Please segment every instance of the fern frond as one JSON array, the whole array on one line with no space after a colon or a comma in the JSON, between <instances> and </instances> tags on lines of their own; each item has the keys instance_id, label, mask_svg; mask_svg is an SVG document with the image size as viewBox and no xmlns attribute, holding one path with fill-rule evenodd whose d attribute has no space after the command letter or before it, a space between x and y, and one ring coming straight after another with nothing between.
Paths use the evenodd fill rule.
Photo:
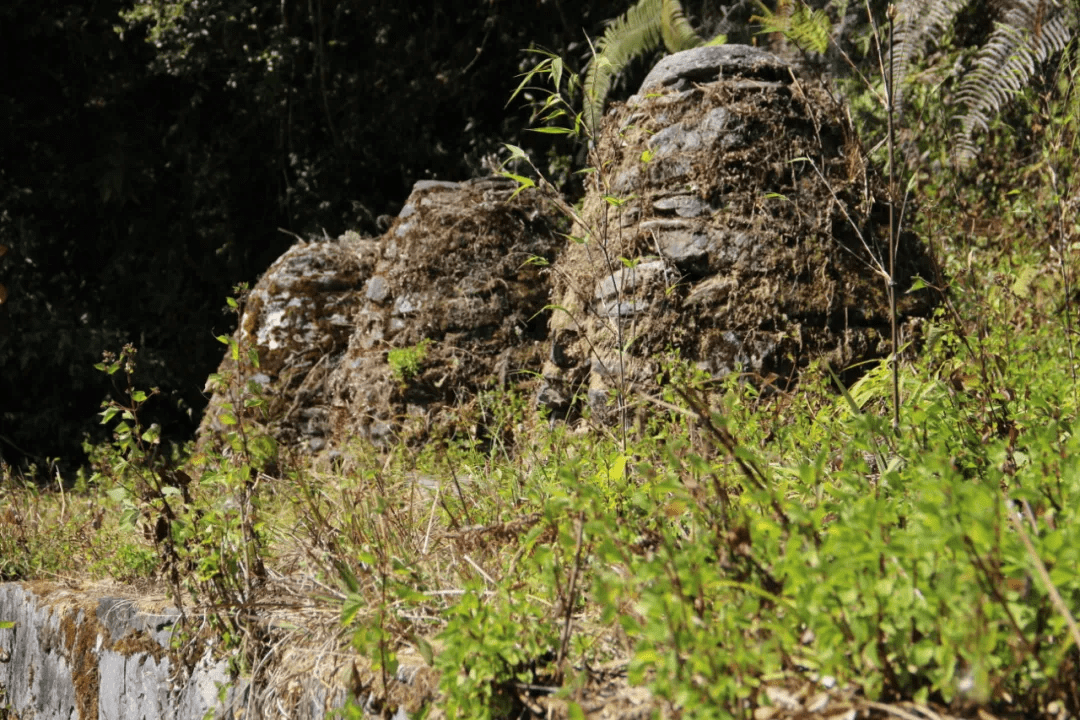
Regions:
<instances>
[{"instance_id":1,"label":"fern frond","mask_svg":"<svg viewBox=\"0 0 1080 720\"><path fill-rule=\"evenodd\" d=\"M671 53L700 46L703 42L687 21L679 0L640 0L621 17L612 22L596 45L594 58L586 76L584 99L584 120L591 134L596 132L613 77L619 73L635 58L656 49L662 41Z\"/></svg>"},{"instance_id":2,"label":"fern frond","mask_svg":"<svg viewBox=\"0 0 1080 720\"><path fill-rule=\"evenodd\" d=\"M923 53L928 43L937 41L951 24L969 0L901 0L896 5L897 13L894 26L893 44L889 51L894 81L893 104L899 112L903 106L902 89L906 83L912 65Z\"/></svg>"},{"instance_id":3,"label":"fern frond","mask_svg":"<svg viewBox=\"0 0 1080 720\"><path fill-rule=\"evenodd\" d=\"M779 0L775 13L759 0L757 3L763 15L751 16L751 22L760 22L763 26L761 33L781 33L801 49L823 54L827 50L832 32L832 24L826 12L820 9L812 9L800 0Z\"/></svg>"},{"instance_id":4,"label":"fern frond","mask_svg":"<svg viewBox=\"0 0 1080 720\"><path fill-rule=\"evenodd\" d=\"M625 67L632 59L657 47L662 40L661 15L663 0L641 0L623 15L612 22L596 45L594 57L587 73L584 89L584 118L589 131L595 133L613 77Z\"/></svg>"},{"instance_id":5,"label":"fern frond","mask_svg":"<svg viewBox=\"0 0 1080 720\"><path fill-rule=\"evenodd\" d=\"M967 109L961 120L960 141L964 154L971 155L971 136L977 128L986 129L991 115L1001 109L1013 95L1023 89L1035 74L1040 63L1066 46L1074 34L1060 5L1056 0L1014 0L986 44L976 56L972 70L965 76L958 91L958 99Z\"/></svg>"},{"instance_id":6,"label":"fern frond","mask_svg":"<svg viewBox=\"0 0 1080 720\"><path fill-rule=\"evenodd\" d=\"M693 29L685 16L679 0L663 0L662 5L661 31L664 43L669 53L673 53L698 47L703 44L703 40Z\"/></svg>"}]
</instances>

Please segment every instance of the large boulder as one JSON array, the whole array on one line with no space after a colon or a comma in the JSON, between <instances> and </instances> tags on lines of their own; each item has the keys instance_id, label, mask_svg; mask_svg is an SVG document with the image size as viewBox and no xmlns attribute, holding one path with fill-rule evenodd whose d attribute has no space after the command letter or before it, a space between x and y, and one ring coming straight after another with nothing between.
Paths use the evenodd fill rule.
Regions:
<instances>
[{"instance_id":1,"label":"large boulder","mask_svg":"<svg viewBox=\"0 0 1080 720\"><path fill-rule=\"evenodd\" d=\"M265 416L272 422L270 433L287 444L309 442L320 448L330 434L329 415L326 400L326 378L343 356L353 330L353 316L364 286L376 262L379 249L378 241L348 233L335 240L296 243L271 265L244 300L239 326L233 336L242 351L239 367L227 351L217 373L224 379L224 387L207 386L214 391L198 431L200 444L216 443L230 427L222 423L223 404L230 403L235 411L243 407L248 380L257 383L268 400ZM258 368L247 363L248 349L258 352Z\"/></svg>"},{"instance_id":2,"label":"large boulder","mask_svg":"<svg viewBox=\"0 0 1080 720\"><path fill-rule=\"evenodd\" d=\"M546 336L545 308L551 292L541 268L552 261L561 240L555 232L556 218L536 199L514 194L515 184L499 177L459 183L420 181L385 235L374 240L349 233L336 240L297 243L272 265L249 293L236 334L243 361L248 347L258 352L259 368L239 368L228 352L218 374L257 380L268 400L271 435L281 442L317 451L329 446L340 447L354 436L384 443L405 432L418 440L434 431L455 432L445 408L471 400L484 388L523 381L540 371ZM217 390L200 427L200 444L216 443L229 428L222 423L222 403L243 404L235 390Z\"/></svg>"},{"instance_id":3,"label":"large boulder","mask_svg":"<svg viewBox=\"0 0 1080 720\"><path fill-rule=\"evenodd\" d=\"M553 268L555 313L549 326L552 344L539 397L552 411L567 412L584 396L596 412L608 407L613 391L653 383L664 355L673 350L716 378L737 371L768 381L788 381L812 358L825 358L840 369L888 352L890 345L888 289L882 270L888 268L885 186L869 168L839 107L822 89L800 82L785 62L763 51L743 46L706 47L669 56L650 73L638 94L609 111L596 144L593 164L598 167L573 234L581 241L570 245ZM927 314L932 300L926 292L904 293L915 274L932 275L918 241L904 236L897 264L900 315L905 318Z\"/></svg>"},{"instance_id":4,"label":"large boulder","mask_svg":"<svg viewBox=\"0 0 1080 720\"><path fill-rule=\"evenodd\" d=\"M558 218L538 199L519 194L511 200L517 185L502 178L490 178L461 183L420 182L381 242L381 253L352 320L355 327L346 352L328 379L327 392L335 438L362 437L378 442L403 431L408 437L428 437L433 428L454 433L457 419L445 410L472 400L481 389L525 383L541 369L547 334L545 311L551 291L542 268L552 261L563 240L556 232Z\"/></svg>"}]
</instances>

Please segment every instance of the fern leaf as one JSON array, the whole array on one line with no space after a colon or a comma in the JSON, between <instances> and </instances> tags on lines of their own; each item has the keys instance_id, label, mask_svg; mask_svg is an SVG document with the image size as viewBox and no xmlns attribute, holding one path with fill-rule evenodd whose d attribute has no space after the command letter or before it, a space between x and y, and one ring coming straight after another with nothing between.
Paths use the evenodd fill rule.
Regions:
<instances>
[{"instance_id":1,"label":"fern leaf","mask_svg":"<svg viewBox=\"0 0 1080 720\"><path fill-rule=\"evenodd\" d=\"M671 53L699 46L703 43L687 21L679 0L640 0L621 17L612 22L596 45L594 58L587 73L584 90L584 119L590 133L596 133L613 77L619 73L635 58L656 49L662 41Z\"/></svg>"},{"instance_id":2,"label":"fern leaf","mask_svg":"<svg viewBox=\"0 0 1080 720\"><path fill-rule=\"evenodd\" d=\"M893 103L898 112L902 110L903 104L902 90L910 73L911 66L923 53L928 43L940 38L969 0L902 0L896 5L897 14L894 26L894 35L889 61L892 65L893 83Z\"/></svg>"},{"instance_id":3,"label":"fern leaf","mask_svg":"<svg viewBox=\"0 0 1080 720\"><path fill-rule=\"evenodd\" d=\"M662 0L662 7L661 30L663 39L668 52L673 53L701 46L703 41L690 25L685 16L679 0Z\"/></svg>"},{"instance_id":4,"label":"fern leaf","mask_svg":"<svg viewBox=\"0 0 1080 720\"><path fill-rule=\"evenodd\" d=\"M972 155L972 135L976 129L987 129L991 115L997 112L1017 93L1025 87L1038 68L1049 56L1065 47L1073 34L1059 3L1054 0L1014 0L986 44L977 54L971 71L965 76L958 91L958 100L967 108L961 123L959 139L963 158Z\"/></svg>"},{"instance_id":5,"label":"fern leaf","mask_svg":"<svg viewBox=\"0 0 1080 720\"><path fill-rule=\"evenodd\" d=\"M621 17L612 22L596 45L594 57L587 74L584 90L584 120L590 132L595 133L613 77L618 73L635 57L656 48L661 40L661 22L662 0L641 0Z\"/></svg>"},{"instance_id":6,"label":"fern leaf","mask_svg":"<svg viewBox=\"0 0 1080 720\"><path fill-rule=\"evenodd\" d=\"M751 16L751 22L759 22L763 25L761 33L781 33L801 49L823 54L827 50L832 32L832 24L825 10L809 8L803 1L779 0L775 13L758 0L757 4L763 15Z\"/></svg>"}]
</instances>

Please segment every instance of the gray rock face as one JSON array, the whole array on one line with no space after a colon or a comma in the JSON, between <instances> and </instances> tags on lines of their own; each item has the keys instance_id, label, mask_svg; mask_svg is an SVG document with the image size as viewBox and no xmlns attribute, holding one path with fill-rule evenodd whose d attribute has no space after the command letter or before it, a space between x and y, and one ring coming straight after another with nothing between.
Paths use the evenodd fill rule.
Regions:
<instances>
[{"instance_id":1,"label":"gray rock face","mask_svg":"<svg viewBox=\"0 0 1080 720\"><path fill-rule=\"evenodd\" d=\"M213 659L209 651L189 669L177 661L172 642L178 612L137 605L136 601L105 596L88 588L76 591L47 583L0 583L0 623L14 622L14 628L0 628L0 716L38 720L182 720L272 718L287 720L323 720L330 711L343 707L353 663L347 657L329 665L318 665L326 648L294 648L278 653L264 667L267 684L253 685L246 679L229 676L227 660ZM404 663L398 672L398 681L407 685L428 668ZM393 720L408 720L404 709L400 707ZM286 667L283 673L272 661Z\"/></svg>"},{"instance_id":2,"label":"gray rock face","mask_svg":"<svg viewBox=\"0 0 1080 720\"><path fill-rule=\"evenodd\" d=\"M680 91L686 90L694 83L711 83L729 75L737 75L744 78L768 81L783 81L789 74L789 64L769 52L750 46L732 44L697 48L669 55L659 61L646 77L639 90L639 95L669 89Z\"/></svg>"},{"instance_id":3,"label":"gray rock face","mask_svg":"<svg viewBox=\"0 0 1080 720\"><path fill-rule=\"evenodd\" d=\"M0 584L0 621L15 622L14 628L0 629L0 687L4 703L19 717L40 720L69 720L73 718L98 718L112 720L200 720L204 717L232 717L231 708L245 684L231 681L224 662L203 661L192 673L180 671L166 655L175 616L172 612L138 612L130 600L102 599L38 583L36 592L19 583Z\"/></svg>"}]
</instances>

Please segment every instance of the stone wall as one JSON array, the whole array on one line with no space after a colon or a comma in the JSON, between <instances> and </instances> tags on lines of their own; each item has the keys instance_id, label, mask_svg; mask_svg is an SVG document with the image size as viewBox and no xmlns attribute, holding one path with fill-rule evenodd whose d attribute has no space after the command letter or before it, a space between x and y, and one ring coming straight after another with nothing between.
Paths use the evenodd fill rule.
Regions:
<instances>
[{"instance_id":1,"label":"stone wall","mask_svg":"<svg viewBox=\"0 0 1080 720\"><path fill-rule=\"evenodd\" d=\"M38 582L0 584L0 623L14 623L13 627L0 628L0 718L31 720L203 720L208 717L228 720L255 717L288 720L323 720L329 710L343 706L345 698L344 660L317 673L294 655L262 666L259 684L231 676L228 659L213 657L213 642L201 644L196 658L190 664L180 660L193 646L178 642L179 614L160 599L117 597L118 588L78 587Z\"/></svg>"}]
</instances>

